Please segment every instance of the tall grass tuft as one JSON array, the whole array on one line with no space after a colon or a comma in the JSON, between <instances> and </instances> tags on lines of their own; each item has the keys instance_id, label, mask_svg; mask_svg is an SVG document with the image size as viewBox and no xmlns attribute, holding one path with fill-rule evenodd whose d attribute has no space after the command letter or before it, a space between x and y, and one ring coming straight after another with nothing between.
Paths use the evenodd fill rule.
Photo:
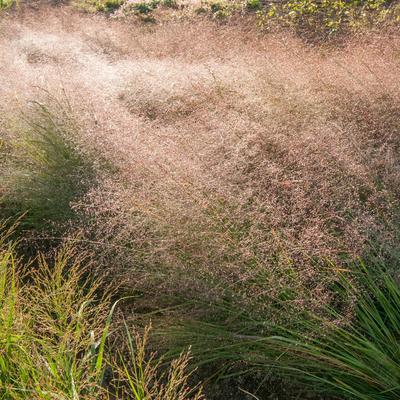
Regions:
<instances>
[{"instance_id":1,"label":"tall grass tuft","mask_svg":"<svg viewBox=\"0 0 400 400\"><path fill-rule=\"evenodd\" d=\"M86 266L88 260L76 254L73 248L67 246L59 250L51 263L41 255L29 265L23 265L15 255L15 245L10 242L10 232L3 223L0 234L0 398L14 400L52 400L56 399L87 400L110 399L110 393L120 393L122 399L161 400L201 400L201 389L191 390L188 384L190 374L186 371L190 357L185 353L172 362L169 368L164 368L154 354L146 358L147 351L148 329L142 340L138 335L135 342L127 329L128 354L119 353L121 357L112 357L118 351L108 343L109 336L116 328L111 321L118 301L110 309L109 292L100 287L100 280L91 278ZM106 377L111 374L118 376L120 380L112 382Z\"/></svg>"},{"instance_id":2,"label":"tall grass tuft","mask_svg":"<svg viewBox=\"0 0 400 400\"><path fill-rule=\"evenodd\" d=\"M363 400L379 400L398 399L400 395L400 289L397 276L392 276L385 266L377 262L374 266L360 263L350 270L342 272L336 286L337 305L325 308L325 314L321 316L311 312L304 312L294 326L288 328L249 315L244 311L220 306L221 315L226 314L220 321L211 323L197 322L186 324L174 329L173 335L182 343L193 343L192 351L199 364L220 363L231 368L221 372L221 376L228 375L233 372L243 374L257 371L269 376L285 377L290 381L295 382L311 391L339 397ZM354 303L351 308L342 305Z\"/></svg>"},{"instance_id":3,"label":"tall grass tuft","mask_svg":"<svg viewBox=\"0 0 400 400\"><path fill-rule=\"evenodd\" d=\"M191 373L187 372L189 362L191 358L189 352L184 352L172 361L168 369L163 368L162 360L157 358L154 352L149 354L147 350L150 330L150 326L145 328L143 335L136 334L134 338L126 328L127 346L127 351L124 353L120 353L119 367L116 375L117 382L120 382L119 395L119 399L125 399L144 400L148 399L155 400L200 400L205 398L201 395L202 389L197 387L191 388L188 383Z\"/></svg>"},{"instance_id":4,"label":"tall grass tuft","mask_svg":"<svg viewBox=\"0 0 400 400\"><path fill-rule=\"evenodd\" d=\"M360 289L346 276L343 281L346 294L354 298L356 302L353 319L347 324L337 326L333 323L328 323L326 334L308 337L301 331L289 331L280 337L272 339L272 343L276 344L290 355L285 369L302 372L306 381L314 388L317 384L324 390L334 395L363 400L399 399L400 395L400 291L398 276L393 277L382 264L369 266L361 263L355 279L362 285ZM324 323L318 318L311 316L310 321L305 320L303 328L310 328L317 333ZM331 309L330 314L336 321L341 317L336 311Z\"/></svg>"},{"instance_id":5,"label":"tall grass tuft","mask_svg":"<svg viewBox=\"0 0 400 400\"><path fill-rule=\"evenodd\" d=\"M85 191L93 175L93 170L89 160L78 151L72 139L76 136L76 128L71 120L66 118L60 119L48 107L35 102L33 116L25 117L25 123L19 125L14 129L17 131L10 143L6 143L10 149L4 170L5 193L0 200L0 212L3 217L9 218L25 214L20 223L20 228L27 229L42 230L53 227L55 223L61 223L73 217L71 202Z\"/></svg>"},{"instance_id":6,"label":"tall grass tuft","mask_svg":"<svg viewBox=\"0 0 400 400\"><path fill-rule=\"evenodd\" d=\"M96 343L96 337L100 336L107 311L107 299L96 299L95 292L99 283L85 278L85 271L78 259L73 260L72 249L64 249L59 252L53 263L49 264L42 258L30 266L32 272L21 274L21 268L11 245L3 247L0 253L0 339L1 343L0 360L0 397L10 399L50 399L61 398L78 399L100 398L103 391L97 379L96 371L92 366L97 353L92 351Z\"/></svg>"}]
</instances>

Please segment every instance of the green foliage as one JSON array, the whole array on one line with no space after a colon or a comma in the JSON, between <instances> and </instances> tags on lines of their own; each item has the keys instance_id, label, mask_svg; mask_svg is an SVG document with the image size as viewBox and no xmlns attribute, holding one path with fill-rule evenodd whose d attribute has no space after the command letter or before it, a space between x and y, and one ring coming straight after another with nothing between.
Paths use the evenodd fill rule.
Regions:
<instances>
[{"instance_id":1,"label":"green foliage","mask_svg":"<svg viewBox=\"0 0 400 400\"><path fill-rule=\"evenodd\" d=\"M225 7L223 3L221 2L210 2L209 7L210 5L211 12L215 13L220 11L224 10Z\"/></svg>"},{"instance_id":2,"label":"green foliage","mask_svg":"<svg viewBox=\"0 0 400 400\"><path fill-rule=\"evenodd\" d=\"M303 380L312 387L320 387L333 395L348 397L361 400L374 400L396 399L400 397L400 344L399 340L400 328L400 286L383 265L367 266L361 263L356 270L356 280L361 285L360 289L354 285L348 276L343 276L343 288L347 296L354 298L356 302L353 319L347 323L338 324L332 323L327 325L327 335L307 337L300 331L288 331L280 337L271 339L273 344L278 344L278 348L288 352L285 369L301 372ZM325 322L311 315L309 321L305 321L304 328L310 328L316 332ZM328 310L335 321L346 320L335 310Z\"/></svg>"},{"instance_id":3,"label":"green foliage","mask_svg":"<svg viewBox=\"0 0 400 400\"><path fill-rule=\"evenodd\" d=\"M153 9L153 7L150 3L144 2L140 3L138 3L134 5L134 10L141 14L146 14L150 13Z\"/></svg>"},{"instance_id":4,"label":"green foliage","mask_svg":"<svg viewBox=\"0 0 400 400\"><path fill-rule=\"evenodd\" d=\"M20 266L15 258L12 245L7 246L3 244L0 254L0 339L1 344L0 359L0 397L6 399L38 399L42 400L58 398L82 399L99 398L102 392L96 371L93 366L97 356L97 348L96 339L104 322L106 299L96 303L95 294L98 282L84 278L84 270L79 261L71 261L73 257L72 250L67 248L59 252L53 264L48 264L43 258L37 259L37 269L22 278L20 271Z\"/></svg>"},{"instance_id":5,"label":"green foliage","mask_svg":"<svg viewBox=\"0 0 400 400\"><path fill-rule=\"evenodd\" d=\"M140 14L148 14L152 12L153 10L157 8L159 4L160 4L158 0L153 0L149 2L142 2L134 4L132 8L133 8L134 11Z\"/></svg>"},{"instance_id":6,"label":"green foliage","mask_svg":"<svg viewBox=\"0 0 400 400\"><path fill-rule=\"evenodd\" d=\"M290 0L271 4L259 13L261 25L266 26L276 23L293 27L305 33L312 33L316 35L330 34L347 30L365 27L390 21L399 21L400 11L397 5L388 0Z\"/></svg>"},{"instance_id":7,"label":"green foliage","mask_svg":"<svg viewBox=\"0 0 400 400\"><path fill-rule=\"evenodd\" d=\"M4 175L5 191L0 203L0 213L3 218L16 217L26 213L21 222L21 228L41 230L56 222L63 222L73 217L74 213L71 208L71 202L84 192L93 177L93 170L88 159L81 155L72 141L76 128L71 121L59 121L49 109L44 106L36 104L34 116L27 119L25 124L18 127L18 138L9 143L11 154L7 157Z\"/></svg>"},{"instance_id":8,"label":"green foliage","mask_svg":"<svg viewBox=\"0 0 400 400\"><path fill-rule=\"evenodd\" d=\"M91 278L85 265L86 259L78 256L72 248L67 246L58 251L50 264L41 255L29 265L21 265L15 256L14 245L9 242L10 231L6 233L2 224L0 235L0 398L14 400L50 400L57 399L88 400L109 399L109 393L105 386L107 371L121 380L107 383L112 393L118 393L118 399L159 400L201 400L201 389L190 390L187 382L190 375L187 371L189 355L184 353L172 362L170 368L165 369L153 354L147 359L148 329L142 339L138 334L134 342L127 328L126 332L127 354L112 347L108 341L112 328L112 319L118 300L109 310L109 296L106 291L102 296L98 296L101 281ZM124 339L119 337L119 350ZM119 354L119 358L112 355Z\"/></svg>"},{"instance_id":9,"label":"green foliage","mask_svg":"<svg viewBox=\"0 0 400 400\"><path fill-rule=\"evenodd\" d=\"M288 0L280 2L264 3L259 0L233 1L223 1L202 1L202 6L194 10L197 14L208 12L215 18L222 19L227 17L236 12L243 12L244 8L251 11L257 11L259 25L263 27L282 26L290 27L305 35L325 38L330 35L347 31L389 23L397 24L400 20L400 5L390 0ZM147 15L157 7L159 3L167 7L176 8L178 3L174 0L154 0L150 2L145 1L132 4L128 4L123 0L76 0L75 4L89 11L113 12L122 6L124 12L132 10L140 14ZM12 0L2 0L10 2Z\"/></svg>"},{"instance_id":10,"label":"green foliage","mask_svg":"<svg viewBox=\"0 0 400 400\"><path fill-rule=\"evenodd\" d=\"M262 8L262 4L260 0L247 0L246 5L248 9L253 10L258 10Z\"/></svg>"},{"instance_id":11,"label":"green foliage","mask_svg":"<svg viewBox=\"0 0 400 400\"><path fill-rule=\"evenodd\" d=\"M95 12L97 11L111 13L115 11L119 8L124 4L125 0L76 0L72 3L78 7L90 12Z\"/></svg>"},{"instance_id":12,"label":"green foliage","mask_svg":"<svg viewBox=\"0 0 400 400\"><path fill-rule=\"evenodd\" d=\"M169 8L177 8L178 5L176 0L162 0L162 5Z\"/></svg>"},{"instance_id":13,"label":"green foliage","mask_svg":"<svg viewBox=\"0 0 400 400\"><path fill-rule=\"evenodd\" d=\"M122 7L124 13L128 14L132 11L135 13L146 15L150 13L159 6L160 2L159 0L146 1L129 4L124 0L79 0L75 3L80 7L92 12L100 11L101 12L111 13ZM173 0L166 0L160 3L168 7L174 8L176 6L176 2Z\"/></svg>"},{"instance_id":14,"label":"green foliage","mask_svg":"<svg viewBox=\"0 0 400 400\"><path fill-rule=\"evenodd\" d=\"M217 1L202 1L202 6L194 11L198 14L205 13L210 13L214 19L224 19L228 17L235 11L240 9L239 3L230 2L215 0Z\"/></svg>"},{"instance_id":15,"label":"green foliage","mask_svg":"<svg viewBox=\"0 0 400 400\"><path fill-rule=\"evenodd\" d=\"M119 394L119 399L152 400L198 400L203 399L201 388L191 389L188 384L188 380L192 374L187 372L188 366L190 360L189 353L181 353L179 357L173 360L169 369L162 371L162 366L161 359L156 360L156 353L147 354L147 346L149 338L150 327L146 327L143 336L137 334L134 339L127 328L126 331L128 349L127 354L120 354L120 367L117 372L117 379L121 382L126 382L126 385L120 387Z\"/></svg>"},{"instance_id":16,"label":"green foliage","mask_svg":"<svg viewBox=\"0 0 400 400\"><path fill-rule=\"evenodd\" d=\"M7 8L13 5L19 3L15 0L0 0L0 10L3 9Z\"/></svg>"},{"instance_id":17,"label":"green foliage","mask_svg":"<svg viewBox=\"0 0 400 400\"><path fill-rule=\"evenodd\" d=\"M300 318L289 328L267 320L260 319L244 310L233 308L227 303L223 305L215 305L218 318L208 322L195 322L185 323L178 328L173 328L170 332L179 343L193 344L192 351L199 364L208 363L218 363L233 367L239 363L244 367L239 373L260 371L266 374L274 371L278 375L307 388L311 391L362 400L373 399L378 400L397 399L400 395L400 341L400 288L397 281L384 266L377 263L367 266L362 262L341 274L336 284L332 289L332 293L336 298L336 304L320 315L305 311L301 313ZM229 372L225 370L222 375Z\"/></svg>"},{"instance_id":18,"label":"green foliage","mask_svg":"<svg viewBox=\"0 0 400 400\"><path fill-rule=\"evenodd\" d=\"M100 0L96 2L96 8L98 11L111 12L112 12L118 9L124 2L124 0Z\"/></svg>"}]
</instances>

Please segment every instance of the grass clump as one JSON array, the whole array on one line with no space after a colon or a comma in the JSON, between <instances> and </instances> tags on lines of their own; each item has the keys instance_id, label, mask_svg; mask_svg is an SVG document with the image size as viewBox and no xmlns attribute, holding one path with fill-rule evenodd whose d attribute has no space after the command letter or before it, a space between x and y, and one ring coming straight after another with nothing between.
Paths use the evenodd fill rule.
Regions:
<instances>
[{"instance_id":1,"label":"grass clump","mask_svg":"<svg viewBox=\"0 0 400 400\"><path fill-rule=\"evenodd\" d=\"M3 218L12 218L25 214L20 223L21 229L42 231L47 228L54 227L56 223L63 223L73 218L73 211L71 207L71 202L85 192L93 176L93 170L90 161L80 153L73 141L76 136L76 126L69 120L60 120L45 106L38 103L34 105L34 114L14 129L18 132L5 143L9 152L4 162L3 173L4 191L0 201L0 213Z\"/></svg>"},{"instance_id":2,"label":"grass clump","mask_svg":"<svg viewBox=\"0 0 400 400\"><path fill-rule=\"evenodd\" d=\"M150 327L146 327L143 335L136 334L133 339L127 328L127 351L125 355L120 355L120 366L117 370L117 378L118 382L127 382L119 390L119 399L131 399L142 400L146 399L157 400L199 400L204 399L201 388L190 388L188 381L191 375L187 371L190 358L189 353L182 353L179 357L172 361L170 368L166 370L162 368L161 359L156 360L156 353L150 353L149 355L147 350L149 337Z\"/></svg>"},{"instance_id":3,"label":"grass clump","mask_svg":"<svg viewBox=\"0 0 400 400\"><path fill-rule=\"evenodd\" d=\"M149 1L140 1L126 2L121 9L121 13L124 15L128 15L132 14L136 15L140 17L141 15L143 22L154 22L153 17L147 15L151 14L155 10L161 5L165 5L167 7L174 7L173 2L164 4L158 0L153 0Z\"/></svg>"},{"instance_id":4,"label":"grass clump","mask_svg":"<svg viewBox=\"0 0 400 400\"><path fill-rule=\"evenodd\" d=\"M158 5L158 2L154 2L154 1L150 3L144 2L138 3L133 5L132 8L132 9L140 14L147 14L154 10Z\"/></svg>"},{"instance_id":5,"label":"grass clump","mask_svg":"<svg viewBox=\"0 0 400 400\"><path fill-rule=\"evenodd\" d=\"M161 3L164 7L166 7L174 9L178 8L178 2L175 0L162 0Z\"/></svg>"},{"instance_id":6,"label":"grass clump","mask_svg":"<svg viewBox=\"0 0 400 400\"><path fill-rule=\"evenodd\" d=\"M356 303L352 319L347 323L337 325L333 322L327 325L327 334L316 337L307 337L300 331L289 331L281 337L271 339L275 343L290 356L284 369L301 372L306 383L312 387L322 389L332 395L362 400L371 399L379 400L400 398L400 366L399 362L400 348L399 336L400 330L400 289L397 279L382 265L367 266L362 263L357 265L355 278L362 287L357 287L346 275L343 279L343 285L346 295L352 297ZM317 331L324 322L312 315L309 322L305 321L304 327ZM345 318L335 310L328 310L335 321Z\"/></svg>"},{"instance_id":7,"label":"grass clump","mask_svg":"<svg viewBox=\"0 0 400 400\"><path fill-rule=\"evenodd\" d=\"M248 0L246 4L247 8L250 10L258 10L262 8L262 2L259 0Z\"/></svg>"},{"instance_id":8,"label":"grass clump","mask_svg":"<svg viewBox=\"0 0 400 400\"><path fill-rule=\"evenodd\" d=\"M2 248L0 255L0 339L2 343L2 349L0 353L0 394L2 398L12 399L99 398L102 391L99 385L97 372L93 365L97 351L95 338L99 336L104 319L107 301L96 298L95 293L98 283L84 278L84 269L79 261L72 261L71 249L66 248L58 253L53 263L49 264L41 257L35 262L36 268L31 272L21 271L21 267L15 257L13 247L9 245Z\"/></svg>"},{"instance_id":9,"label":"grass clump","mask_svg":"<svg viewBox=\"0 0 400 400\"><path fill-rule=\"evenodd\" d=\"M93 1L89 0L85 0L78 3L79 6L89 11L96 11L108 13L113 13L117 11L119 14L126 15L132 12L139 14L147 15L157 8L161 1L156 0L139 2L139 1L113 0L101 0ZM172 1L167 1L164 5L167 7L175 8L175 3Z\"/></svg>"},{"instance_id":10,"label":"grass clump","mask_svg":"<svg viewBox=\"0 0 400 400\"><path fill-rule=\"evenodd\" d=\"M218 1L206 1L202 3L204 8L211 13L212 17L218 19L224 19L230 16L237 10L239 6L237 4L230 2L220 1L216 0Z\"/></svg>"},{"instance_id":11,"label":"grass clump","mask_svg":"<svg viewBox=\"0 0 400 400\"><path fill-rule=\"evenodd\" d=\"M399 340L400 326L400 288L397 281L397 276L393 276L381 262L369 265L359 263L341 273L335 287L336 302L319 314L303 311L299 319L292 322L290 327L277 324L271 321L260 319L244 310L219 305L217 311L220 316L217 322L196 322L183 325L172 333L184 343L194 343L193 352L200 365L204 363L220 363L225 366L219 375L223 377L233 373L242 374L261 372L268 376L272 374L283 377L288 381L295 382L302 388L314 393L360 400L374 399L379 400L400 398L400 366L399 362L400 346Z\"/></svg>"},{"instance_id":12,"label":"grass clump","mask_svg":"<svg viewBox=\"0 0 400 400\"><path fill-rule=\"evenodd\" d=\"M12 334L4 374L6 397L38 388L31 399L53 393L66 397L100 398L112 392L111 398L187 398L201 396L187 388L197 375L186 376L187 355L179 356L190 344L197 364L207 364L201 372L209 378L224 362L227 366L220 376L243 375L232 383L232 391L215 393L215 397L233 399L238 385L250 392L269 375L285 388L292 381L305 391L348 397L380 398L399 394L395 390L398 326L386 326L395 313L376 299L394 297L381 278L390 274L384 269L374 281L384 294L378 295L363 281L364 267L360 264L351 275L348 262L366 254L371 237L391 248L398 246L399 150L398 92L399 42L396 34L349 41L345 48L307 47L303 41L288 35L266 36L232 18L232 24L215 24L205 19L192 24L179 18L148 27L102 16L83 15L62 6L44 9L52 24L43 28L43 19L18 20L19 15L3 15L19 23L1 25L4 86L0 86L4 98L1 115L12 114L11 96L33 86L44 70L51 89L59 86L59 71L65 71L67 89L81 128L78 133L68 116L36 105L32 117L8 130L0 115L0 126L11 138L1 136L2 212L8 218L26 212L26 228L48 233L65 225L80 232L79 241L62 230L66 240L75 241L83 253L94 254L97 273L107 271L107 281L119 289L117 296L137 296L134 301L121 303L114 316L96 295L104 288L100 285L91 299L85 297L92 284L85 285L86 274L71 284L81 301L54 284L71 276L75 257L69 257L61 274L49 257L15 267L17 295L5 303L3 325ZM145 352L141 338L125 332L123 319L129 327L148 324L150 314L155 330L165 333L158 344L147 343ZM99 325L90 323L77 335L77 314L100 304ZM93 182L92 157L86 157L88 143L96 147L95 167L104 156L111 169ZM170 370L152 354L155 348L168 348L180 361ZM28 59L32 46L44 55L39 64ZM48 254L57 250L51 246L60 235L45 237ZM209 5L208 12L231 12L222 5ZM24 245L37 242L37 235L24 235ZM132 9L137 16L145 17L152 3L147 3L142 12ZM373 320L366 317L373 314L370 303L380 312ZM19 274L21 269L30 270L25 280ZM12 362L19 359L21 376ZM393 257L389 267L398 265Z\"/></svg>"},{"instance_id":13,"label":"grass clump","mask_svg":"<svg viewBox=\"0 0 400 400\"><path fill-rule=\"evenodd\" d=\"M28 265L22 265L15 255L15 245L8 240L11 230L0 235L0 397L5 399L22 400L81 399L94 400L110 398L111 393L117 394L119 399L158 400L201 400L200 388L190 389L188 382L190 375L187 370L190 357L186 352L173 361L170 367L162 365L153 352L148 358L147 343L150 331L146 329L142 339L138 334L134 342L128 328L125 337L120 337L115 340L121 350L121 343L126 343L127 352L116 350L109 341L109 335L117 329L112 320L117 301L110 310L109 292L101 289L101 280L92 278L87 268L89 260L77 255L74 249L68 246L61 248L50 263L41 254ZM111 381L110 376L119 377Z\"/></svg>"}]
</instances>

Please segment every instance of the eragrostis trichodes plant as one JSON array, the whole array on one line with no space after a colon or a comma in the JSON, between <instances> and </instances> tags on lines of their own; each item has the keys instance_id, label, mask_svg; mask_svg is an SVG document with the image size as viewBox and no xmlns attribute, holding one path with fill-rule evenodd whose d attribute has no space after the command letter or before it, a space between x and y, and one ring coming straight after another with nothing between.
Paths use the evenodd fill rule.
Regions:
<instances>
[{"instance_id":1,"label":"eragrostis trichodes plant","mask_svg":"<svg viewBox=\"0 0 400 400\"><path fill-rule=\"evenodd\" d=\"M400 288L398 282L398 270L390 271L380 260L367 264L360 262L341 271L335 284L336 301L348 306L339 311L338 304L326 308L324 317L308 311L303 312L300 318L292 323L292 327L276 324L272 321L261 319L245 310L238 310L226 302L214 305L215 312L224 318L204 322L192 320L171 329L168 335L173 336L182 344L187 343L195 344L193 348L194 355L199 365L213 363L223 365L219 375L236 373L241 374L260 373L262 370L265 375L276 374L287 378L292 382L299 382L301 387L310 387L312 391L339 397L362 400L373 399L382 400L397 399L399 395L400 366L399 361L400 344L399 340L400 326ZM191 303L190 307L205 307L200 303ZM246 367L233 368L239 363L243 363ZM213 308L208 304L208 310Z\"/></svg>"},{"instance_id":2,"label":"eragrostis trichodes plant","mask_svg":"<svg viewBox=\"0 0 400 400\"><path fill-rule=\"evenodd\" d=\"M20 226L29 230L29 244L51 232L54 241L46 246L46 256L59 241L74 242L75 251L92 254L95 274L107 273L107 283L119 292L115 297L134 296L134 300L118 303L128 327L145 325L150 318L157 333L188 321L220 327L231 322L236 339L248 337L235 366L248 371L255 337L269 337L268 326L283 327L289 332L315 316L329 319L327 308L345 314L340 329L353 321L358 301L338 302L336 284L349 262L361 257L368 262L370 243L381 245L381 255L390 271L397 262L387 257L389 249L398 247L399 207L399 79L399 40L395 34L350 39L339 48L310 47L289 34L263 36L249 26L227 24L218 25L204 19L195 24L174 21L149 27L69 11L67 20L61 9L40 8L41 18L27 12L22 22L17 15L5 14L0 25L0 93L3 100L0 118L1 140L1 214L12 218L23 213ZM141 374L128 366L115 372L121 379L121 393L136 389ZM15 117L15 92L21 109L33 111L28 123ZM174 348L174 335L167 335L151 345ZM200 330L192 338L196 357L202 340ZM229 335L219 335L217 342L224 348L229 342ZM157 381L163 396L167 375ZM36 89L37 80L50 96ZM105 373L103 379L112 381L113 375ZM34 98L34 109L25 105ZM131 354L128 344L123 354ZM247 329L239 329L241 320ZM268 324L259 328L259 320Z\"/></svg>"}]
</instances>

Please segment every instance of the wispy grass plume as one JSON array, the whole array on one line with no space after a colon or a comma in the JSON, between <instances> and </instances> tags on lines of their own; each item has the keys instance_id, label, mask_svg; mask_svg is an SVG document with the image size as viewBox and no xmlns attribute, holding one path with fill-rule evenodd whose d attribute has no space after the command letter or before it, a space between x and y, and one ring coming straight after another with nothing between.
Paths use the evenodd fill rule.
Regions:
<instances>
[{"instance_id":1,"label":"wispy grass plume","mask_svg":"<svg viewBox=\"0 0 400 400\"><path fill-rule=\"evenodd\" d=\"M268 376L274 375L285 378L312 392L344 398L364 400L370 399L379 400L397 399L400 394L399 356L400 352L399 334L400 330L400 289L397 276L393 276L384 265L378 263L370 265L359 263L342 273L336 285L336 305L325 309L324 316L305 311L292 327L283 326L236 309L220 307L221 320L207 323L201 322L193 322L173 330L172 334L182 343L193 343L192 351L199 364L223 364L225 369L221 370L220 376L261 372Z\"/></svg>"}]
</instances>

